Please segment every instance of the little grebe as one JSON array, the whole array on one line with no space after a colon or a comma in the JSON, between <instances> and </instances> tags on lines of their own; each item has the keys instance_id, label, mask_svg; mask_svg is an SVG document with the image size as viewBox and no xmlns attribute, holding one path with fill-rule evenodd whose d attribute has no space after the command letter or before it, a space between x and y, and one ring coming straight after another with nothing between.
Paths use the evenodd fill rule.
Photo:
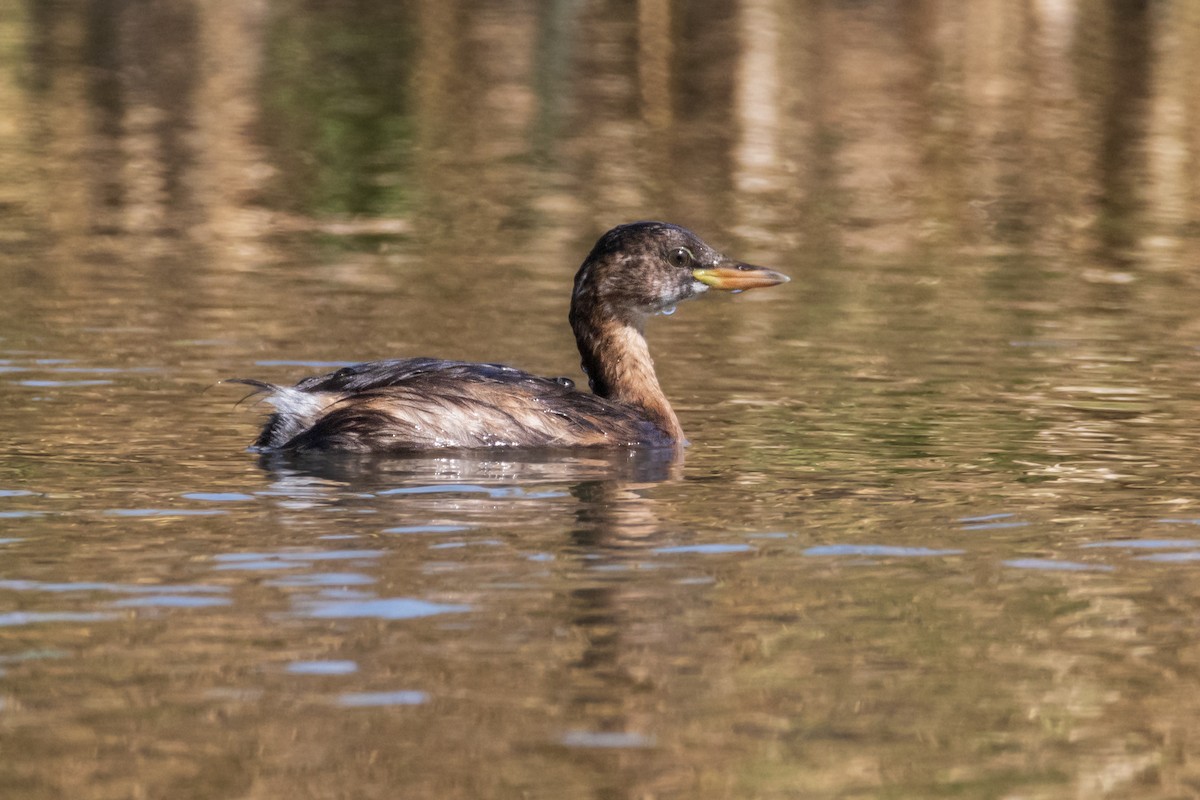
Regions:
<instances>
[{"instance_id":1,"label":"little grebe","mask_svg":"<svg viewBox=\"0 0 1200 800\"><path fill-rule=\"evenodd\" d=\"M259 450L383 452L419 451L434 448L619 446L626 445L661 446L683 444L683 431L658 382L642 330L649 314L671 312L676 304L713 288L734 291L777 285L790 279L781 273L727 259L685 228L661 222L641 222L615 227L600 238L576 274L569 318L593 394L576 391L570 379L540 377L507 366L418 358L363 363L304 380L289 388L250 379L234 379L262 390L276 408L254 445Z\"/></svg>"}]
</instances>

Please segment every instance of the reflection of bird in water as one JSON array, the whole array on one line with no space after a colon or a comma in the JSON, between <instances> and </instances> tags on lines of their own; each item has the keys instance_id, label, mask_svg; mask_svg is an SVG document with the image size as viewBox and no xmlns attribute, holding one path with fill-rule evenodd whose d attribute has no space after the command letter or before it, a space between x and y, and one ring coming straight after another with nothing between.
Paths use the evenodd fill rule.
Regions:
<instances>
[{"instance_id":1,"label":"reflection of bird in water","mask_svg":"<svg viewBox=\"0 0 1200 800\"><path fill-rule=\"evenodd\" d=\"M290 388L249 379L236 379L263 390L276 409L254 445L262 450L384 452L418 451L434 448L619 446L624 445L668 446L683 443L683 431L658 382L642 331L648 315L673 312L675 305L712 288L733 291L776 285L789 279L778 272L730 260L681 227L659 222L642 222L615 227L600 238L576 275L570 319L593 394L578 392L567 378L544 378L505 366L419 358L368 362L304 380Z\"/></svg>"}]
</instances>

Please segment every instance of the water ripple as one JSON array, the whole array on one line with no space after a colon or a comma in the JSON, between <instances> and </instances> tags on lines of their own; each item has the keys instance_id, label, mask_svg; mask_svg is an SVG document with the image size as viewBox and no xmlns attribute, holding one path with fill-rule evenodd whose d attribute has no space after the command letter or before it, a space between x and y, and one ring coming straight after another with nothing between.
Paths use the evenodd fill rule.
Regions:
<instances>
[{"instance_id":1,"label":"water ripple","mask_svg":"<svg viewBox=\"0 0 1200 800\"><path fill-rule=\"evenodd\" d=\"M327 660L323 661L300 661L289 663L286 668L286 673L302 675L320 675L324 676L335 675L347 675L357 672L358 666L356 662L348 660Z\"/></svg>"},{"instance_id":2,"label":"water ripple","mask_svg":"<svg viewBox=\"0 0 1200 800\"><path fill-rule=\"evenodd\" d=\"M212 509L175 509L153 508L133 508L131 509L111 509L104 511L106 515L125 517L158 517L181 516L211 516L227 514L226 510Z\"/></svg>"},{"instance_id":3,"label":"water ripple","mask_svg":"<svg viewBox=\"0 0 1200 800\"><path fill-rule=\"evenodd\" d=\"M1158 549L1193 548L1200 547L1200 540L1180 539L1127 539L1088 543L1081 546L1085 548Z\"/></svg>"},{"instance_id":4,"label":"water ripple","mask_svg":"<svg viewBox=\"0 0 1200 800\"><path fill-rule=\"evenodd\" d=\"M114 381L106 379L55 380L37 379L27 379L14 382L18 385L35 388L91 387L92 386L111 385Z\"/></svg>"},{"instance_id":5,"label":"water ripple","mask_svg":"<svg viewBox=\"0 0 1200 800\"><path fill-rule=\"evenodd\" d=\"M400 690L401 691L353 693L345 693L338 696L337 704L346 707L371 707L405 705L419 705L427 702L428 696L425 692L410 690Z\"/></svg>"},{"instance_id":6,"label":"water ripple","mask_svg":"<svg viewBox=\"0 0 1200 800\"><path fill-rule=\"evenodd\" d=\"M871 556L894 557L922 557L956 555L966 552L958 549L935 549L920 547L911 547L880 545L823 545L807 548L802 552L807 556Z\"/></svg>"},{"instance_id":7,"label":"water ripple","mask_svg":"<svg viewBox=\"0 0 1200 800\"><path fill-rule=\"evenodd\" d=\"M435 485L393 488L378 492L380 496L397 495L450 494L484 494L493 498L518 498L537 499L554 498L568 496L565 492L552 490L546 491L529 491L519 487L489 487L472 484L442 484Z\"/></svg>"},{"instance_id":8,"label":"water ripple","mask_svg":"<svg viewBox=\"0 0 1200 800\"><path fill-rule=\"evenodd\" d=\"M445 533L457 532L468 530L470 526L460 525L450 525L423 525L401 526L384 529L382 533L393 534Z\"/></svg>"},{"instance_id":9,"label":"water ripple","mask_svg":"<svg viewBox=\"0 0 1200 800\"><path fill-rule=\"evenodd\" d=\"M110 603L111 607L135 607L146 608L159 607L182 608L196 608L222 606L230 605L231 601L227 598L169 594L151 595L129 598Z\"/></svg>"},{"instance_id":10,"label":"water ripple","mask_svg":"<svg viewBox=\"0 0 1200 800\"><path fill-rule=\"evenodd\" d=\"M565 733L560 739L560 743L567 747L588 748L644 748L653 747L656 742L654 737L634 732L600 732L576 730Z\"/></svg>"},{"instance_id":11,"label":"water ripple","mask_svg":"<svg viewBox=\"0 0 1200 800\"><path fill-rule=\"evenodd\" d=\"M382 550L334 550L309 552L299 551L228 553L212 555L212 560L218 563L212 568L222 571L286 570L310 566L315 562L368 559L378 558L386 552Z\"/></svg>"},{"instance_id":12,"label":"water ripple","mask_svg":"<svg viewBox=\"0 0 1200 800\"><path fill-rule=\"evenodd\" d=\"M306 588L334 586L339 587L371 584L375 582L375 578L359 573L307 573L309 574L292 575L263 582L266 586Z\"/></svg>"},{"instance_id":13,"label":"water ripple","mask_svg":"<svg viewBox=\"0 0 1200 800\"><path fill-rule=\"evenodd\" d=\"M1022 569L1045 571L1095 571L1110 572L1114 570L1113 566L1077 562L1035 558L1005 560L1001 562L1006 566Z\"/></svg>"},{"instance_id":14,"label":"water ripple","mask_svg":"<svg viewBox=\"0 0 1200 800\"><path fill-rule=\"evenodd\" d=\"M1200 551L1194 550L1188 550L1188 551L1172 553L1159 553L1138 557L1137 560L1155 562L1188 562L1200 560Z\"/></svg>"},{"instance_id":15,"label":"water ripple","mask_svg":"<svg viewBox=\"0 0 1200 800\"><path fill-rule=\"evenodd\" d=\"M470 605L462 605L433 603L413 598L395 597L350 601L319 601L303 603L297 612L299 616L324 619L341 619L368 618L390 620L412 619L450 613L459 613L472 610Z\"/></svg>"},{"instance_id":16,"label":"water ripple","mask_svg":"<svg viewBox=\"0 0 1200 800\"><path fill-rule=\"evenodd\" d=\"M50 622L73 622L78 623L85 622L108 621L120 618L118 614L105 612L12 612L0 614L0 627L8 627L29 625Z\"/></svg>"},{"instance_id":17,"label":"water ripple","mask_svg":"<svg viewBox=\"0 0 1200 800\"><path fill-rule=\"evenodd\" d=\"M216 594L228 592L228 587L208 585L146 585L99 582L47 582L32 580L21 580L8 579L0 581L0 590L58 592L95 591L129 594Z\"/></svg>"},{"instance_id":18,"label":"water ripple","mask_svg":"<svg viewBox=\"0 0 1200 800\"><path fill-rule=\"evenodd\" d=\"M653 549L652 552L658 554L686 554L690 553L709 554L717 554L755 551L752 546L745 544L727 544L714 543L710 544L700 544L662 547Z\"/></svg>"},{"instance_id":19,"label":"water ripple","mask_svg":"<svg viewBox=\"0 0 1200 800\"><path fill-rule=\"evenodd\" d=\"M243 502L255 500L255 496L236 492L190 492L182 495L183 498L188 499L209 502Z\"/></svg>"}]
</instances>

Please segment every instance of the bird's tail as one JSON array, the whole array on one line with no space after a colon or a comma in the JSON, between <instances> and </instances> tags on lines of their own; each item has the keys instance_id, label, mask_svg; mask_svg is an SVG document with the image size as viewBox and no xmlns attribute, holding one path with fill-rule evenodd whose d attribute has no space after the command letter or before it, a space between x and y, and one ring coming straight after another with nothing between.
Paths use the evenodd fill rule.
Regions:
<instances>
[{"instance_id":1,"label":"bird's tail","mask_svg":"<svg viewBox=\"0 0 1200 800\"><path fill-rule=\"evenodd\" d=\"M251 378L231 378L221 383L236 383L253 387L254 391L249 396L264 395L263 399L275 407L276 411L271 415L254 445L256 449L271 450L283 447L298 434L311 427L330 404L338 399L338 395L326 392L310 392L292 387L282 386Z\"/></svg>"}]
</instances>

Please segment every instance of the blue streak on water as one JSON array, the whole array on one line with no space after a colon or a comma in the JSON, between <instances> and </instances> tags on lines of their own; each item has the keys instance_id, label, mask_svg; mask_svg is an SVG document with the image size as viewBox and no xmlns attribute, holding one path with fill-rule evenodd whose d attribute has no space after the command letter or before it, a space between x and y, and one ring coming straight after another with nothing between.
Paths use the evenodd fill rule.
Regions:
<instances>
[{"instance_id":1,"label":"blue streak on water","mask_svg":"<svg viewBox=\"0 0 1200 800\"><path fill-rule=\"evenodd\" d=\"M1048 348L1060 348L1074 346L1073 342L1062 340L1010 340L1009 345L1013 347Z\"/></svg>"},{"instance_id":2,"label":"blue streak on water","mask_svg":"<svg viewBox=\"0 0 1200 800\"><path fill-rule=\"evenodd\" d=\"M26 490L21 490L0 490L0 498L9 497L18 497L31 496L35 494L34 492Z\"/></svg>"},{"instance_id":3,"label":"blue streak on water","mask_svg":"<svg viewBox=\"0 0 1200 800\"><path fill-rule=\"evenodd\" d=\"M304 588L334 586L336 587L369 585L375 583L375 578L359 573L308 573L310 574L293 575L266 581L264 585L279 587L289 587Z\"/></svg>"},{"instance_id":4,"label":"blue streak on water","mask_svg":"<svg viewBox=\"0 0 1200 800\"><path fill-rule=\"evenodd\" d=\"M94 592L98 591L128 594L220 594L229 592L228 587L207 585L147 585L100 582L46 582L31 580L19 580L8 579L0 581L0 590L60 592L89 591Z\"/></svg>"},{"instance_id":5,"label":"blue streak on water","mask_svg":"<svg viewBox=\"0 0 1200 800\"><path fill-rule=\"evenodd\" d=\"M1144 556L1140 556L1135 560L1155 562L1188 562L1200 560L1200 551L1196 550L1188 550L1188 551L1172 553L1158 553Z\"/></svg>"},{"instance_id":6,"label":"blue streak on water","mask_svg":"<svg viewBox=\"0 0 1200 800\"><path fill-rule=\"evenodd\" d=\"M382 533L393 534L445 533L457 532L468 530L470 526L460 525L415 525L411 526L402 526L384 529Z\"/></svg>"},{"instance_id":7,"label":"blue streak on water","mask_svg":"<svg viewBox=\"0 0 1200 800\"><path fill-rule=\"evenodd\" d=\"M341 587L331 587L322 589L316 596L323 599L336 600L354 600L356 601L374 599L375 595L371 592Z\"/></svg>"},{"instance_id":8,"label":"blue streak on water","mask_svg":"<svg viewBox=\"0 0 1200 800\"><path fill-rule=\"evenodd\" d=\"M484 494L493 498L519 498L540 499L562 497L567 496L565 492L557 491L544 491L536 492L528 491L520 487L488 487L470 484L441 484L441 485L407 487L389 489L378 492L380 496L397 495L450 494Z\"/></svg>"},{"instance_id":9,"label":"blue streak on water","mask_svg":"<svg viewBox=\"0 0 1200 800\"><path fill-rule=\"evenodd\" d=\"M162 595L150 595L124 599L110 603L112 607L150 608L157 607L192 608L223 606L231 605L231 601L227 598L219 597L186 595L166 594Z\"/></svg>"},{"instance_id":10,"label":"blue streak on water","mask_svg":"<svg viewBox=\"0 0 1200 800\"><path fill-rule=\"evenodd\" d=\"M141 509L111 509L104 511L106 515L125 517L158 517L181 516L213 516L227 514L226 510L212 509L178 509L145 508Z\"/></svg>"},{"instance_id":11,"label":"blue streak on water","mask_svg":"<svg viewBox=\"0 0 1200 800\"><path fill-rule=\"evenodd\" d=\"M40 361L36 363L40 366L50 366L42 371L63 374L119 374L138 371L143 372L147 370L145 368L125 370L125 369L110 367L81 367L53 366Z\"/></svg>"},{"instance_id":12,"label":"blue streak on water","mask_svg":"<svg viewBox=\"0 0 1200 800\"><path fill-rule=\"evenodd\" d=\"M115 620L119 618L119 614L106 612L11 612L0 615L0 627L8 627L29 625L54 622L65 622L80 623Z\"/></svg>"},{"instance_id":13,"label":"blue streak on water","mask_svg":"<svg viewBox=\"0 0 1200 800\"><path fill-rule=\"evenodd\" d=\"M348 660L325 660L321 661L299 661L288 664L285 671L291 674L331 676L336 675L346 675L356 673L359 667L356 662Z\"/></svg>"},{"instance_id":14,"label":"blue streak on water","mask_svg":"<svg viewBox=\"0 0 1200 800\"><path fill-rule=\"evenodd\" d=\"M35 388L83 387L93 386L110 385L115 381L104 379L70 380L27 379L14 382L18 385Z\"/></svg>"},{"instance_id":15,"label":"blue streak on water","mask_svg":"<svg viewBox=\"0 0 1200 800\"><path fill-rule=\"evenodd\" d=\"M0 545L9 544L25 541L25 539L17 537L15 538L0 538Z\"/></svg>"},{"instance_id":16,"label":"blue streak on water","mask_svg":"<svg viewBox=\"0 0 1200 800\"><path fill-rule=\"evenodd\" d=\"M470 611L472 606L433 603L412 598L396 597L354 601L325 601L307 602L296 612L299 616L324 619L343 619L366 618L393 620L412 619L450 613L460 613Z\"/></svg>"},{"instance_id":17,"label":"blue streak on water","mask_svg":"<svg viewBox=\"0 0 1200 800\"><path fill-rule=\"evenodd\" d=\"M1180 539L1129 539L1125 540L1117 540L1089 543L1082 545L1083 548L1109 548L1132 549L1160 549L1193 548L1200 547L1200 540Z\"/></svg>"},{"instance_id":18,"label":"blue streak on water","mask_svg":"<svg viewBox=\"0 0 1200 800\"><path fill-rule=\"evenodd\" d=\"M963 517L957 519L958 522L969 523L987 522L1007 518L1013 517L1014 513L995 513L991 514L977 516Z\"/></svg>"},{"instance_id":19,"label":"blue streak on water","mask_svg":"<svg viewBox=\"0 0 1200 800\"><path fill-rule=\"evenodd\" d=\"M938 549L881 545L823 545L807 548L802 553L807 556L871 556L894 557L921 557L959 555L966 551L958 549Z\"/></svg>"},{"instance_id":20,"label":"blue streak on water","mask_svg":"<svg viewBox=\"0 0 1200 800\"><path fill-rule=\"evenodd\" d=\"M360 558L377 558L385 554L385 550L337 550L335 551L323 551L301 552L294 551L274 552L254 552L217 554L212 557L214 561L236 563L268 560L290 562L304 562L334 560L348 560Z\"/></svg>"},{"instance_id":21,"label":"blue streak on water","mask_svg":"<svg viewBox=\"0 0 1200 800\"><path fill-rule=\"evenodd\" d=\"M687 554L691 553L706 554L717 554L755 551L752 546L745 544L724 544L715 543L711 544L704 544L673 546L656 548L651 551L657 554Z\"/></svg>"},{"instance_id":22,"label":"blue streak on water","mask_svg":"<svg viewBox=\"0 0 1200 800\"><path fill-rule=\"evenodd\" d=\"M242 493L232 492L193 492L183 494L182 497L186 499L196 500L210 502L242 502L255 500L255 496Z\"/></svg>"},{"instance_id":23,"label":"blue streak on water","mask_svg":"<svg viewBox=\"0 0 1200 800\"><path fill-rule=\"evenodd\" d=\"M428 696L425 692L410 690L401 690L399 691L355 693L345 693L338 696L336 704L346 707L373 707L403 705L420 705L428 701Z\"/></svg>"},{"instance_id":24,"label":"blue streak on water","mask_svg":"<svg viewBox=\"0 0 1200 800\"><path fill-rule=\"evenodd\" d=\"M33 510L14 510L0 512L0 519L19 519L39 517L44 516L46 512Z\"/></svg>"},{"instance_id":25,"label":"blue streak on water","mask_svg":"<svg viewBox=\"0 0 1200 800\"><path fill-rule=\"evenodd\" d=\"M1015 559L1002 561L1003 565L1020 569L1044 571L1070 571L1077 572L1088 571L1111 572L1115 568L1111 566L1049 559L1027 558L1025 559Z\"/></svg>"}]
</instances>

